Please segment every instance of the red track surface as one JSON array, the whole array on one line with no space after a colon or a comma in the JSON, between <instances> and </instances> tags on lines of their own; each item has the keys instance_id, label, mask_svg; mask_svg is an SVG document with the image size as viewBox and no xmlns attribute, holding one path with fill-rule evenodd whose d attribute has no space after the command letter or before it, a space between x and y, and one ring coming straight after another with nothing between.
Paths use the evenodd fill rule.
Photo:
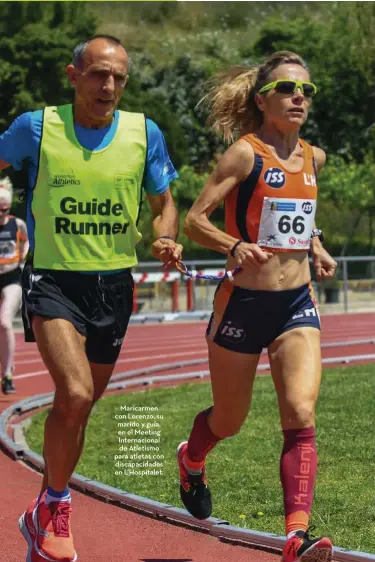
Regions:
<instances>
[{"instance_id":1,"label":"red track surface","mask_svg":"<svg viewBox=\"0 0 375 562\"><path fill-rule=\"evenodd\" d=\"M228 562L272 562L278 560L278 556L239 546L233 546L219 542L216 538L142 516L73 492L74 509L73 522L80 562ZM116 369L116 373L149 365L161 364L207 357L204 337L205 323L182 323L138 326L131 326ZM2 533L1 562L21 562L25 560L26 544L17 530L17 519L32 498L37 495L41 477L20 464L11 460L0 452L0 495L2 502L2 514L0 518ZM12 402L37 394L52 391L53 386L34 344L25 344L22 340L22 334L17 334L16 377L17 393L15 397L0 396L0 412ZM322 322L323 329L322 342L338 342L375 337L375 314L324 316ZM323 357L365 354L375 354L375 344L323 349ZM206 363L175 370L166 373L195 371L208 368Z\"/></svg>"}]
</instances>

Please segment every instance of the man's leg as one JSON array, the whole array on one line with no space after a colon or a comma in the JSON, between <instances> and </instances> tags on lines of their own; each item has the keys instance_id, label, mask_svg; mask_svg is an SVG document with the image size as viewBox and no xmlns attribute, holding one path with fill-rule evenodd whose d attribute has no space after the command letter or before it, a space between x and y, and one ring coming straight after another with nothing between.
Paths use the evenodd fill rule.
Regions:
<instances>
[{"instance_id":1,"label":"man's leg","mask_svg":"<svg viewBox=\"0 0 375 562\"><path fill-rule=\"evenodd\" d=\"M47 319L37 316L33 320L33 329L41 356L54 381L56 389L53 405L46 421L45 430L44 453L47 464L48 485L56 491L64 490L79 459L77 453L80 449L87 420L93 402L94 390L90 366L85 354L85 338L77 332L71 323L61 319Z\"/></svg>"},{"instance_id":2,"label":"man's leg","mask_svg":"<svg viewBox=\"0 0 375 562\"><path fill-rule=\"evenodd\" d=\"M39 496L38 500L32 503L20 520L20 528L29 544L29 560L40 558L56 561L73 562L77 559L70 527L70 518L71 512L69 491L67 485L81 454L85 428L93 404L94 388L90 366L85 353L85 337L78 333L71 323L62 319L51 319L35 316L33 320L33 330L41 356L53 379L56 387L54 402L45 424L44 453L46 464L43 488L48 490Z\"/></svg>"}]
</instances>

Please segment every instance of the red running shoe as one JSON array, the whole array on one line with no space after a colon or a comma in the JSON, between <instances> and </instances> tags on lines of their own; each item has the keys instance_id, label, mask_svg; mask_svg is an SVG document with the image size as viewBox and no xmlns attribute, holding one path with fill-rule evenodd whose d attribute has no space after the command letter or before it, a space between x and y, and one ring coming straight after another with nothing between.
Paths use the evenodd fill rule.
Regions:
<instances>
[{"instance_id":1,"label":"red running shoe","mask_svg":"<svg viewBox=\"0 0 375 562\"><path fill-rule=\"evenodd\" d=\"M282 556L282 562L329 562L332 560L333 548L332 542L328 538L324 537L315 539L309 537L308 532L303 531L301 530L296 532L286 543L283 549Z\"/></svg>"},{"instance_id":2,"label":"red running shoe","mask_svg":"<svg viewBox=\"0 0 375 562\"><path fill-rule=\"evenodd\" d=\"M183 458L185 454L187 446L187 441L181 443L177 449L177 458L180 475L180 497L187 511L197 519L205 519L211 516L212 510L212 505L211 494L206 482L205 473L205 469L203 466L202 473L194 475L188 473L183 463Z\"/></svg>"},{"instance_id":3,"label":"red running shoe","mask_svg":"<svg viewBox=\"0 0 375 562\"><path fill-rule=\"evenodd\" d=\"M19 520L19 526L21 531L29 546L26 562L76 562L78 557L74 547L73 538L70 527L70 519L72 510L70 502L52 502L47 505L44 501L46 493L45 491L41 497L33 501Z\"/></svg>"}]
</instances>

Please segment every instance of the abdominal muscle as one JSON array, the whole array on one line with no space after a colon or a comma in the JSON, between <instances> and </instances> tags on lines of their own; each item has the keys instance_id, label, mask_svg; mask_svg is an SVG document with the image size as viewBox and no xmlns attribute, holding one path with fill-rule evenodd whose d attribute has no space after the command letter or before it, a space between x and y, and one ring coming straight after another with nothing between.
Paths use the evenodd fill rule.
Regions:
<instances>
[{"instance_id":1,"label":"abdominal muscle","mask_svg":"<svg viewBox=\"0 0 375 562\"><path fill-rule=\"evenodd\" d=\"M273 257L259 268L248 266L244 267L234 278L233 285L260 290L278 291L292 289L299 287L310 282L311 279L308 255L304 250L299 252L275 252ZM226 270L233 270L237 265L235 259L231 257L227 260Z\"/></svg>"}]
</instances>

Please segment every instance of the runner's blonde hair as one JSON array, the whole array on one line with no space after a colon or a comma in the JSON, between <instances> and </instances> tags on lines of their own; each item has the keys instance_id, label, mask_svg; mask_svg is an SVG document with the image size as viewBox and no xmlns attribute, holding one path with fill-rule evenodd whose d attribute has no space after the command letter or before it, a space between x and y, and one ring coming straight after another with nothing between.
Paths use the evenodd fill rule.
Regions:
<instances>
[{"instance_id":1,"label":"runner's blonde hair","mask_svg":"<svg viewBox=\"0 0 375 562\"><path fill-rule=\"evenodd\" d=\"M265 85L270 82L270 75L274 69L283 64L297 64L309 71L306 63L298 54L288 51L278 51L269 56L262 65L242 66L234 67L226 72L219 73L208 81L208 92L199 102L207 105L210 111L208 122L215 132L223 136L225 142L231 142L244 134L253 132L259 128L263 119L262 113L258 108L254 98L256 93Z\"/></svg>"},{"instance_id":2,"label":"runner's blonde hair","mask_svg":"<svg viewBox=\"0 0 375 562\"><path fill-rule=\"evenodd\" d=\"M13 194L13 186L11 181L9 177L4 177L6 178L0 178L0 199L5 199L10 206L12 204Z\"/></svg>"}]
</instances>

